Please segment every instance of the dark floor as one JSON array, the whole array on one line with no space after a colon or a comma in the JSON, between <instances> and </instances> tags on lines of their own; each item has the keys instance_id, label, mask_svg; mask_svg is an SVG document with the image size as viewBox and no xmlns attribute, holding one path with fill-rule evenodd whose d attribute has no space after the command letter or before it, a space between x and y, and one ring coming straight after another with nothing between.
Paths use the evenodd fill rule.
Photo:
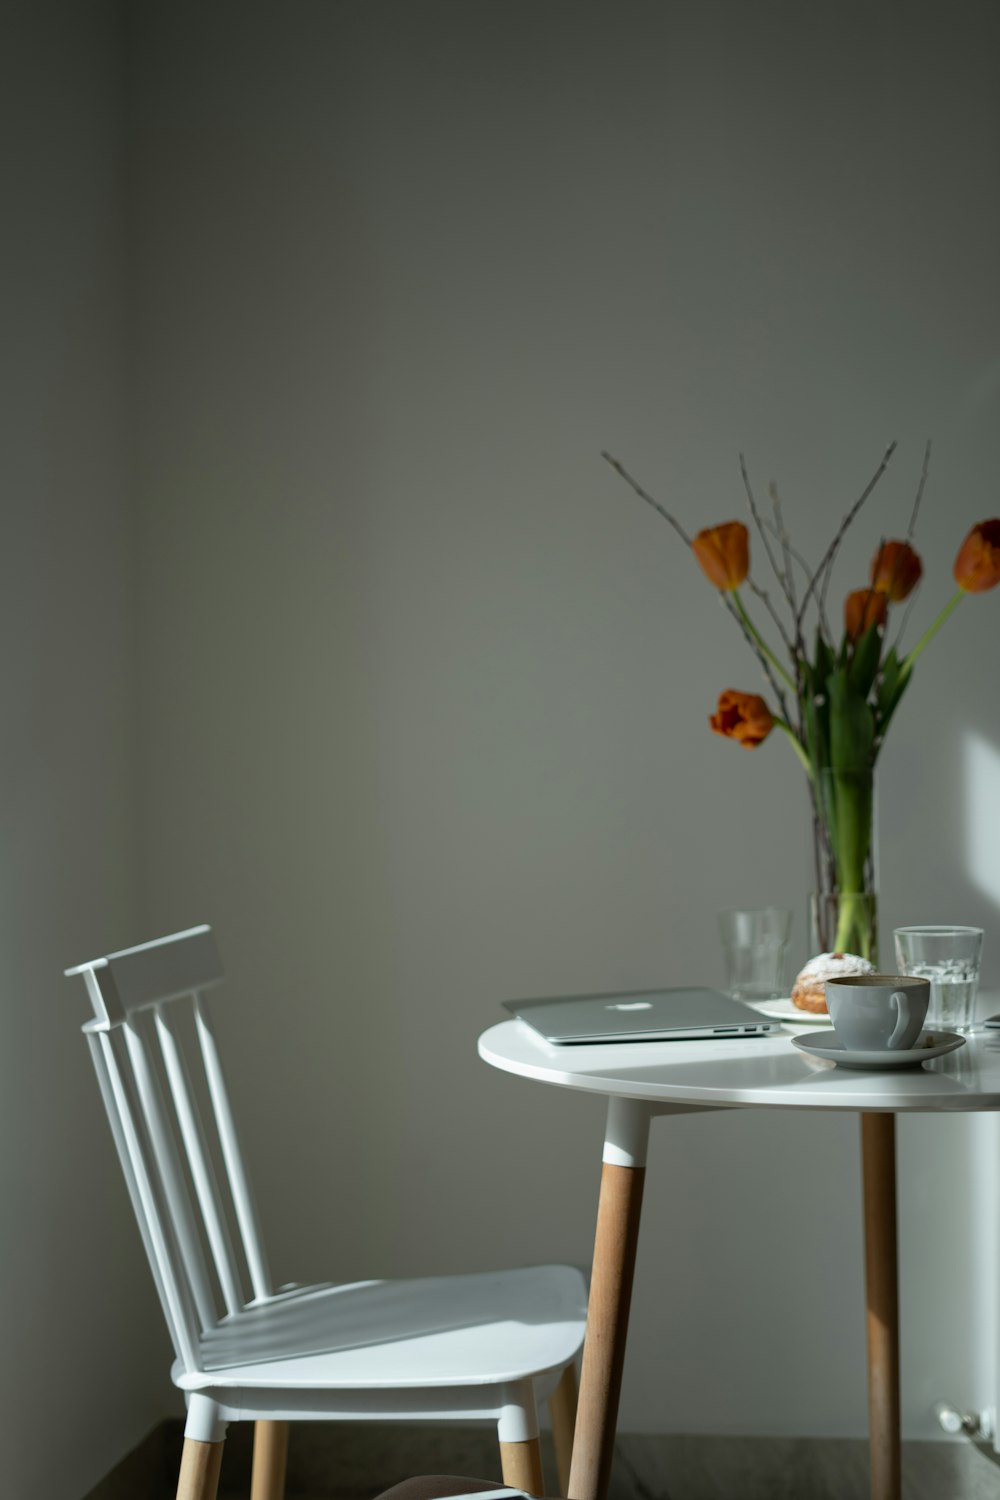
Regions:
<instances>
[{"instance_id":1,"label":"dark floor","mask_svg":"<svg viewBox=\"0 0 1000 1500\"><path fill-rule=\"evenodd\" d=\"M870 1500L868 1442L843 1440L641 1436L625 1434L617 1445L612 1500ZM1000 1461L992 1449L964 1441L903 1443L903 1500L1000 1500Z\"/></svg>"},{"instance_id":2,"label":"dark floor","mask_svg":"<svg viewBox=\"0 0 1000 1500\"><path fill-rule=\"evenodd\" d=\"M846 1440L626 1435L617 1442L610 1500L870 1500L867 1442ZM496 1479L500 1483L495 1438L491 1431L369 1424L300 1424L292 1427L287 1488L288 1500L368 1500L404 1477L435 1472ZM1000 1500L1000 1459L990 1448L963 1440L903 1444L903 1500ZM91 1493L90 1500L173 1500L181 1442L180 1422L164 1426L153 1453L142 1454L142 1471L134 1464ZM220 1500L245 1500L249 1493L251 1429L243 1424L231 1427L223 1463ZM542 1438L549 1492L556 1493L555 1468L550 1443Z\"/></svg>"}]
</instances>

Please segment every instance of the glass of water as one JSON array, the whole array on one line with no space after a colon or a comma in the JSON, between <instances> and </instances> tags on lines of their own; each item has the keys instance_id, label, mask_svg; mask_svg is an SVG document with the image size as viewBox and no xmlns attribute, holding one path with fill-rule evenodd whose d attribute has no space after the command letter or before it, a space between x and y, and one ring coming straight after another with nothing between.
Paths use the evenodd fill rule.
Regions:
<instances>
[{"instance_id":1,"label":"glass of water","mask_svg":"<svg viewBox=\"0 0 1000 1500\"><path fill-rule=\"evenodd\" d=\"M904 926L893 930L897 968L900 974L929 978L931 982L930 1001L925 1024L927 1029L967 1033L972 1030L979 977L983 930L974 926Z\"/></svg>"},{"instance_id":2,"label":"glass of water","mask_svg":"<svg viewBox=\"0 0 1000 1500\"><path fill-rule=\"evenodd\" d=\"M746 1001L761 1000L787 996L786 958L792 915L790 910L771 908L725 910L719 913L720 934L726 966L726 986L729 994L734 998Z\"/></svg>"}]
</instances>

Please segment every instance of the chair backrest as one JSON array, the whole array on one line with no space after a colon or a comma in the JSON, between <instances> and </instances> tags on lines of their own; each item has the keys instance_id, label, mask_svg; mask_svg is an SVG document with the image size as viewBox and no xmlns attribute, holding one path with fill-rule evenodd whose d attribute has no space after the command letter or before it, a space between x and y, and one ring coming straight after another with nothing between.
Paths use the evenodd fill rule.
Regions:
<instances>
[{"instance_id":1,"label":"chair backrest","mask_svg":"<svg viewBox=\"0 0 1000 1500\"><path fill-rule=\"evenodd\" d=\"M189 1371L199 1370L198 1337L217 1323L222 1312L233 1314L251 1302L266 1300L273 1292L250 1185L242 1160L205 993L222 979L222 967L210 927L201 926L84 963L65 972L84 979L95 1017L83 1026L151 1268L177 1355Z\"/></svg>"}]
</instances>

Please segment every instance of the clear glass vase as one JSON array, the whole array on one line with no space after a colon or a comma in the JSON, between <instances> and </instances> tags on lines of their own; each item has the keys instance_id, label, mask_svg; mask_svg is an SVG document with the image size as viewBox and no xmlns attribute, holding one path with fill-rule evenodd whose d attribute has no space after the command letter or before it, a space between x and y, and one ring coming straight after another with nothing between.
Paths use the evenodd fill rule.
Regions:
<instances>
[{"instance_id":1,"label":"clear glass vase","mask_svg":"<svg viewBox=\"0 0 1000 1500\"><path fill-rule=\"evenodd\" d=\"M877 892L877 801L874 769L870 766L856 769L820 771L815 786L811 787L814 834L816 887L810 898L809 922L812 953L844 952L864 957L878 967Z\"/></svg>"}]
</instances>

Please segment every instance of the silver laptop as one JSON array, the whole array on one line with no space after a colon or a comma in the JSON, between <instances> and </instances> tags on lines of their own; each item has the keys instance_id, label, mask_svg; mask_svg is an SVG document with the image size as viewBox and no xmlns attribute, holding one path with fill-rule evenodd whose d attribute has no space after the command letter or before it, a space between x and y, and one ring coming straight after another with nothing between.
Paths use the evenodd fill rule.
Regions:
<instances>
[{"instance_id":1,"label":"silver laptop","mask_svg":"<svg viewBox=\"0 0 1000 1500\"><path fill-rule=\"evenodd\" d=\"M505 1001L504 1008L527 1023L552 1044L572 1044L756 1036L780 1033L781 1022L767 1020L748 1006L710 988L682 987L643 991Z\"/></svg>"}]
</instances>

